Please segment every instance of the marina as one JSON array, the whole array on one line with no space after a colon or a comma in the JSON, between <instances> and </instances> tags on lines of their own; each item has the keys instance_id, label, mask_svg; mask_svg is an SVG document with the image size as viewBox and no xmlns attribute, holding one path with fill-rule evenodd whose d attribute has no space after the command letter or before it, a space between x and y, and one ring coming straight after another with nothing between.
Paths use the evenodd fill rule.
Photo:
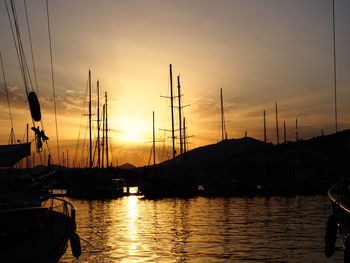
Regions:
<instances>
[{"instance_id":1,"label":"marina","mask_svg":"<svg viewBox=\"0 0 350 263\"><path fill-rule=\"evenodd\" d=\"M294 1L257 0L243 1L126 1L33 1L5 0L0 3L0 201L0 263L101 263L106 262L223 263L227 262L302 263L350 263L350 118L349 89L350 3L344 0Z\"/></svg>"}]
</instances>

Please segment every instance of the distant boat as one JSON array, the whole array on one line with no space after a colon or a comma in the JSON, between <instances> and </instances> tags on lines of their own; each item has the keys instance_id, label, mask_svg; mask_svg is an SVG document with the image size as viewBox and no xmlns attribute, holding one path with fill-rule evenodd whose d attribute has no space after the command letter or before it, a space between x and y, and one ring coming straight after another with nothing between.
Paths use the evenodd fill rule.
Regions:
<instances>
[{"instance_id":1,"label":"distant boat","mask_svg":"<svg viewBox=\"0 0 350 263\"><path fill-rule=\"evenodd\" d=\"M105 103L103 106L102 123L103 121L102 130L102 142L100 138L100 121L99 117L100 113L99 93L99 80L97 83L97 114L98 118L97 123L97 130L98 134L96 144L97 150L97 165L94 169L94 163L92 125L92 91L91 72L89 69L88 78L89 100L88 106L89 128L89 167L84 169L68 169L60 176L65 182L68 189L68 195L73 198L77 198L93 200L112 199L124 196L123 190L124 182L123 180L114 180L115 170L112 169L109 164L108 153L109 153L108 146L108 123L107 92L105 92Z\"/></svg>"},{"instance_id":2,"label":"distant boat","mask_svg":"<svg viewBox=\"0 0 350 263\"><path fill-rule=\"evenodd\" d=\"M184 198L196 196L198 193L198 184L192 173L188 171L187 167L179 164L182 160L184 142L180 133L180 154L176 158L175 141L174 107L173 102L174 102L172 74L172 64L169 65L170 77L170 97L165 97L170 99L171 105L170 110L171 108L172 130L171 128L172 136L172 154L171 165L162 167L160 165L156 166L155 161L155 146L154 123L154 116L153 119L153 142L154 166L152 170L150 170L150 175L144 180L140 186L140 191L146 198L155 199L173 197L180 197ZM180 91L180 81L178 76L178 100L181 96ZM181 110L182 106L179 100L179 115L181 116ZM181 131L181 117L179 118L179 131ZM185 133L183 138L186 138Z\"/></svg>"}]
</instances>

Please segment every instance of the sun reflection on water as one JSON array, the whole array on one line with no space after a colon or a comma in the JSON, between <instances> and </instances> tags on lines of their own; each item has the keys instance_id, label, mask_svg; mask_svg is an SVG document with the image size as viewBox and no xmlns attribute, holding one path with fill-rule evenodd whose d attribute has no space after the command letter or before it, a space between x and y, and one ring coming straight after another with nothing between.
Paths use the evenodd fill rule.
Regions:
<instances>
[{"instance_id":1,"label":"sun reflection on water","mask_svg":"<svg viewBox=\"0 0 350 263\"><path fill-rule=\"evenodd\" d=\"M127 237L131 242L129 244L128 254L131 256L134 256L138 254L138 250L139 245L138 240L138 228L137 223L139 215L138 201L138 197L136 196L130 196L128 197L127 206L127 218L128 222Z\"/></svg>"},{"instance_id":2,"label":"sun reflection on water","mask_svg":"<svg viewBox=\"0 0 350 263\"><path fill-rule=\"evenodd\" d=\"M93 263L112 262L135 263L161 262L168 263L179 262L183 263L220 262L267 262L276 263L282 262L295 263L299 262L322 263L329 262L323 254L323 237L325 222L330 210L328 199L322 196L312 197L280 198L197 198L186 200L180 199L144 200L138 196L129 196L110 201L77 201L73 202L80 208L77 216L78 232L82 239L90 242L82 241L82 254L78 261L74 259L69 248L60 263L88 262ZM342 253L336 253L332 262L343 262Z\"/></svg>"}]
</instances>

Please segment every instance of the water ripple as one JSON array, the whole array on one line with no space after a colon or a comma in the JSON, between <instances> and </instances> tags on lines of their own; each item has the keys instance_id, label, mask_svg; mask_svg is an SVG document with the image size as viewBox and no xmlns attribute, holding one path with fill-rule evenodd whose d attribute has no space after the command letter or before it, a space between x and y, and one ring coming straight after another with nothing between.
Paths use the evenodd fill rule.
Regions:
<instances>
[{"instance_id":1,"label":"water ripple","mask_svg":"<svg viewBox=\"0 0 350 263\"><path fill-rule=\"evenodd\" d=\"M311 263L342 262L342 253L337 251L331 261L325 258L323 254L323 243L325 228L325 223L330 212L330 206L326 197L320 196L308 197L282 198L207 198L199 197L191 199L168 199L153 201L133 196L110 201L89 201L71 200L78 208L78 234L88 242L82 241L83 254L78 261L72 257L69 248L60 263L85 262L103 263L110 262L189 262L193 263L206 262L254 262L289 263L306 262Z\"/></svg>"}]
</instances>

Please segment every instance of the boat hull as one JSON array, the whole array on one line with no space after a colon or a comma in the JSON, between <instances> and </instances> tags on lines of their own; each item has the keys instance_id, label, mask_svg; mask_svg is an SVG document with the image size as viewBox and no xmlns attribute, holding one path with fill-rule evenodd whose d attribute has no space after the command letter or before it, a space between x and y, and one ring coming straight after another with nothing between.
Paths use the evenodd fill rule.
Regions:
<instances>
[{"instance_id":1,"label":"boat hull","mask_svg":"<svg viewBox=\"0 0 350 263\"><path fill-rule=\"evenodd\" d=\"M70 235L74 231L75 227L71 219L67 214L54 211L49 208L41 207L6 210L0 212L0 245L1 261L9 263L25 263L29 262L44 263L51 263L58 262L62 255L65 253Z\"/></svg>"}]
</instances>

